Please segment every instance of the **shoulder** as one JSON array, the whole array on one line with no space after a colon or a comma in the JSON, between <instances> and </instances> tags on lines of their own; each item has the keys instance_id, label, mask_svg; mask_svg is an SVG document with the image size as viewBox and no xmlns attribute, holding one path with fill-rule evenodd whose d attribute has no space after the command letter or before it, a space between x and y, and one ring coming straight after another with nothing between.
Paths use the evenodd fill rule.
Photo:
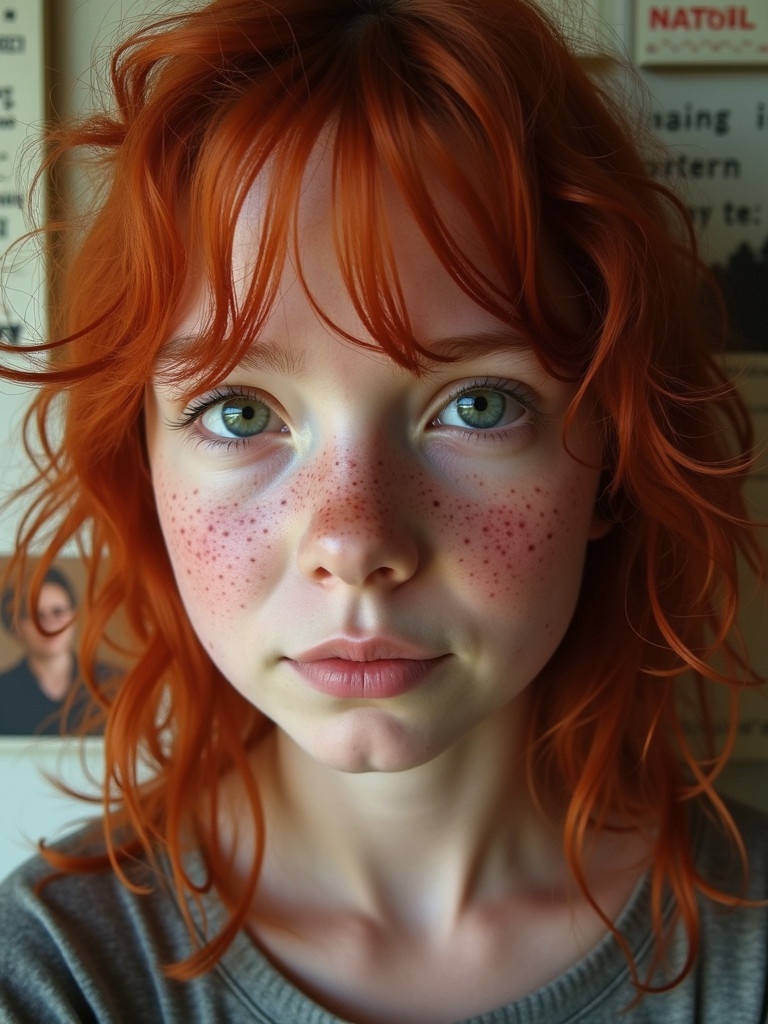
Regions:
<instances>
[{"instance_id":1,"label":"shoulder","mask_svg":"<svg viewBox=\"0 0 768 1024\"><path fill-rule=\"evenodd\" d=\"M737 830L743 847L704 812L698 812L695 839L696 866L702 882L700 906L699 952L691 981L699 996L701 1012L706 1009L705 1021L729 1020L733 1024L764 1020L768 997L768 816L761 812L730 801L727 806ZM731 897L728 902L707 893L709 885Z\"/></svg>"},{"instance_id":2,"label":"shoulder","mask_svg":"<svg viewBox=\"0 0 768 1024\"><path fill-rule=\"evenodd\" d=\"M0 1020L14 1024L82 1020L109 1022L125 1020L182 1020L182 1016L169 1016L158 1003L158 991L166 984L160 965L187 957L191 951L187 932L166 884L141 859L132 864L128 873L135 891L125 886L111 870L67 876L58 875L40 855L20 866L0 886ZM63 850L79 849L92 832L79 833L58 846Z\"/></svg>"},{"instance_id":3,"label":"shoulder","mask_svg":"<svg viewBox=\"0 0 768 1024\"><path fill-rule=\"evenodd\" d=\"M0 687L4 687L22 684L26 684L29 680L34 678L32 675L25 658L23 658L0 674Z\"/></svg>"},{"instance_id":4,"label":"shoulder","mask_svg":"<svg viewBox=\"0 0 768 1024\"><path fill-rule=\"evenodd\" d=\"M27 735L58 732L57 725L52 716L60 709L60 705L50 700L42 691L26 660L24 658L0 677L0 733L8 735Z\"/></svg>"},{"instance_id":5,"label":"shoulder","mask_svg":"<svg viewBox=\"0 0 768 1024\"><path fill-rule=\"evenodd\" d=\"M616 924L634 957L641 981L650 983L652 989L638 1001L631 974L619 944L609 935L581 962L544 992L557 998L563 1014L556 1019L600 1024L625 1020L637 1024L724 1024L757 1024L768 1020L768 907L763 901L768 900L768 816L738 803L726 803L743 847L701 800L689 805L690 842L679 863L681 870L692 871L698 882L698 912L697 945L690 970L681 982L672 984L694 953L679 915L671 892L656 892L649 873L642 880ZM655 900L672 926L670 947L659 957L651 925ZM525 1020L548 1021L547 1005L542 998L535 1006L538 1013Z\"/></svg>"},{"instance_id":6,"label":"shoulder","mask_svg":"<svg viewBox=\"0 0 768 1024\"><path fill-rule=\"evenodd\" d=\"M2 1024L70 1024L75 1021L97 1021L101 1024L160 1021L164 1024L189 1024L193 1021L226 1021L230 1024L254 1024L258 1021L312 1020L317 1024L337 1024L337 1018L323 1011L290 984L258 951L245 933L240 932L218 965L201 976L182 983L169 978L163 967L186 960L197 948L170 887L170 869L160 857L156 868L141 856L128 864L129 888L111 870L51 878L51 869L41 857L35 857L0 884L0 1016ZM195 885L199 899L184 906L198 940L219 932L229 912L209 884L200 851L191 846L183 867ZM79 833L56 848L81 852L94 835L92 830Z\"/></svg>"}]
</instances>

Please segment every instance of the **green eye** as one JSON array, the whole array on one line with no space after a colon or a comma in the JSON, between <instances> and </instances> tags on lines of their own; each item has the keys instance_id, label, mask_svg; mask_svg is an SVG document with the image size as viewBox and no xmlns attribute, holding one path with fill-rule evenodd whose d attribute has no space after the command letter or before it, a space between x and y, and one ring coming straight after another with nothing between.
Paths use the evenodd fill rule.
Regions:
<instances>
[{"instance_id":1,"label":"green eye","mask_svg":"<svg viewBox=\"0 0 768 1024\"><path fill-rule=\"evenodd\" d=\"M497 426L503 419L507 403L506 396L498 392L484 390L465 394L456 400L456 411L461 420L468 426L483 429L488 429Z\"/></svg>"},{"instance_id":2,"label":"green eye","mask_svg":"<svg viewBox=\"0 0 768 1024\"><path fill-rule=\"evenodd\" d=\"M525 415L526 407L510 393L502 389L484 387L468 388L445 406L436 421L441 426L462 427L480 431L503 427L511 424Z\"/></svg>"},{"instance_id":3,"label":"green eye","mask_svg":"<svg viewBox=\"0 0 768 1024\"><path fill-rule=\"evenodd\" d=\"M261 432L266 426L270 417L270 410L262 403L258 403L245 398L237 398L227 401L221 408L221 418L229 431L239 437L252 436Z\"/></svg>"},{"instance_id":4,"label":"green eye","mask_svg":"<svg viewBox=\"0 0 768 1024\"><path fill-rule=\"evenodd\" d=\"M206 430L219 437L244 439L256 436L269 429L274 431L282 429L282 421L266 404L256 399L243 395L236 395L222 400L209 407L201 416L201 421Z\"/></svg>"}]
</instances>

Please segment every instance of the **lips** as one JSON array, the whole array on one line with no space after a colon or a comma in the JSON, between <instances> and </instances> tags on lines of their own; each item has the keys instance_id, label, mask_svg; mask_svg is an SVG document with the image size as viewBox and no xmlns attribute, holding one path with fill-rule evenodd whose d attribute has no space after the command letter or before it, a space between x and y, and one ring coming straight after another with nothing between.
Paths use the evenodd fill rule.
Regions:
<instances>
[{"instance_id":1,"label":"lips","mask_svg":"<svg viewBox=\"0 0 768 1024\"><path fill-rule=\"evenodd\" d=\"M292 658L285 659L297 674L313 689L330 696L342 698L391 698L411 691L426 681L451 655L434 655L420 647L403 641L376 637L361 639L340 638L327 641Z\"/></svg>"}]
</instances>

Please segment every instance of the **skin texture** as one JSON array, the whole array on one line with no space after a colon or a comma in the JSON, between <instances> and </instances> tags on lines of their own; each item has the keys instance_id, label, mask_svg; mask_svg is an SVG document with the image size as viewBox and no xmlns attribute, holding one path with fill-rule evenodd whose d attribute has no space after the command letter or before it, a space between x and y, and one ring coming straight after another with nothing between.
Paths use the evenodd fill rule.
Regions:
<instances>
[{"instance_id":1,"label":"skin texture","mask_svg":"<svg viewBox=\"0 0 768 1024\"><path fill-rule=\"evenodd\" d=\"M568 880L556 832L530 805L520 770L526 691L559 645L577 602L586 548L609 529L594 511L600 471L597 431L582 418L563 444L562 423L573 389L549 376L508 328L470 301L441 267L394 195L389 210L396 256L414 333L433 349L461 346L459 359L414 376L378 352L342 341L316 315L290 263L284 269L279 299L250 358L211 391L169 383L162 360L146 400L147 439L157 506L179 589L194 628L226 678L278 726L252 755L265 812L267 847L251 929L256 941L318 1001L363 1023L439 1021L496 1006L556 976L595 942L606 929ZM339 278L330 239L327 166L320 157L301 201L302 273L320 306L338 325L370 343ZM596 845L587 871L610 914L618 913L637 877L638 851L631 838L610 835ZM224 782L217 832L233 851L232 886L248 869L255 842L244 825L237 783ZM243 279L256 247L262 198L257 183L240 219L236 251ZM205 323L208 295L201 284L169 340L173 353ZM469 227L454 210L455 229L472 244ZM471 397L475 405L462 415L456 393ZM477 950L485 950L479 982Z\"/></svg>"},{"instance_id":2,"label":"skin texture","mask_svg":"<svg viewBox=\"0 0 768 1024\"><path fill-rule=\"evenodd\" d=\"M581 423L568 441L579 462L562 445L562 419L572 388L546 376L530 351L516 345L505 326L471 302L443 270L394 196L390 218L410 316L417 336L436 348L459 336L472 339L467 356L417 377L378 354L335 338L313 311L291 265L285 267L280 297L249 365L236 368L213 394L180 393L158 374L147 400L147 435L158 510L183 601L197 632L227 679L319 761L347 771L398 770L430 760L525 690L558 646L577 600L586 545L606 530L593 514L601 460L595 431ZM337 637L361 643L382 637L437 663L421 684L387 701L334 699L310 689L293 664L306 651ZM339 279L330 237L326 161L320 160L303 200L302 269L318 302L339 324L369 342ZM271 412L263 432L246 439L232 438L215 403L225 391L244 396L260 414L262 401ZM506 391L506 413L494 429L472 430L456 413L455 392L468 387L487 401ZM256 188L243 214L237 241L241 267L248 268L258 227L261 196ZM207 297L203 286L178 326L178 338L193 332L204 321Z\"/></svg>"}]
</instances>

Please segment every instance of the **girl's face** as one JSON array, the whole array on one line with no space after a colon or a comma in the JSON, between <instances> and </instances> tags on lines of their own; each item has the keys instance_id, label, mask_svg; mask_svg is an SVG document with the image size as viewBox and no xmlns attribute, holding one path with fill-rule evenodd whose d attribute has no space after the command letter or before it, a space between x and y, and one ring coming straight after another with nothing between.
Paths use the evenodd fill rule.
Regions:
<instances>
[{"instance_id":1,"label":"girl's face","mask_svg":"<svg viewBox=\"0 0 768 1024\"><path fill-rule=\"evenodd\" d=\"M474 304L447 275L394 195L389 206L396 257L414 333L432 349L461 353L457 361L435 364L419 378L382 355L339 340L317 317L291 265L286 266L278 302L251 356L211 390L185 393L163 380L162 364L146 398L147 436L157 507L182 599L201 641L230 683L318 761L346 771L398 770L424 763L451 747L520 697L550 659L569 625L577 599L587 544L607 529L594 513L601 459L596 430L584 420L576 424L566 452L560 429L573 388L548 376L509 328ZM316 299L333 321L371 343L338 276L330 228L326 161L320 160L301 203L303 269ZM254 257L262 200L256 189L242 216L236 245L244 270ZM175 349L204 323L209 294L202 286L172 340ZM469 226L454 211L455 235L472 240Z\"/></svg>"}]
</instances>

